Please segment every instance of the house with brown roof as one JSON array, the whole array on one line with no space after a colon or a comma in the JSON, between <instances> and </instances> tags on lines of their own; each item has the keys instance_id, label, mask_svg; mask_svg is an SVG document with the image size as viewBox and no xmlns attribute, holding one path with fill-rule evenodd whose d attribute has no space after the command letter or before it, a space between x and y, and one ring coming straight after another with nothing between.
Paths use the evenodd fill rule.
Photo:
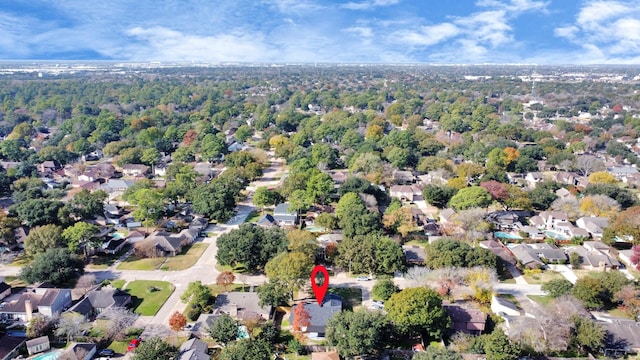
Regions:
<instances>
[{"instance_id":1,"label":"house with brown roof","mask_svg":"<svg viewBox=\"0 0 640 360\"><path fill-rule=\"evenodd\" d=\"M140 246L144 246L146 244L151 243L158 257L175 256L181 253L183 248L192 243L197 238L199 230L195 229L185 229L178 233L170 233L163 231L157 231L145 239L139 242Z\"/></svg>"},{"instance_id":2,"label":"house with brown roof","mask_svg":"<svg viewBox=\"0 0 640 360\"><path fill-rule=\"evenodd\" d=\"M141 164L126 164L122 166L122 173L126 176L132 177L137 176L142 176L146 175L149 170L149 167L145 165Z\"/></svg>"},{"instance_id":3,"label":"house with brown roof","mask_svg":"<svg viewBox=\"0 0 640 360\"><path fill-rule=\"evenodd\" d=\"M5 334L0 337L0 360L8 360L13 359L18 357L20 352L24 347L26 341L26 337L20 336L15 336L11 334Z\"/></svg>"},{"instance_id":4,"label":"house with brown roof","mask_svg":"<svg viewBox=\"0 0 640 360\"><path fill-rule=\"evenodd\" d=\"M70 306L72 302L70 289L64 289L39 287L34 289L29 289L21 294L19 298L6 304L0 310L0 318L18 320L26 322L30 320L36 313L52 317L61 313L66 308Z\"/></svg>"},{"instance_id":5,"label":"house with brown roof","mask_svg":"<svg viewBox=\"0 0 640 360\"><path fill-rule=\"evenodd\" d=\"M100 289L89 291L85 296L68 310L70 312L74 312L85 316L85 318L90 319L108 309L113 308L126 308L131 304L132 300L131 296L126 292L116 288L110 287L104 287Z\"/></svg>"},{"instance_id":6,"label":"house with brown roof","mask_svg":"<svg viewBox=\"0 0 640 360\"><path fill-rule=\"evenodd\" d=\"M443 302L442 306L449 316L451 320L451 327L454 332L461 332L473 335L480 335L484 332L487 318L487 314L469 303L463 302L450 303L448 302Z\"/></svg>"}]
</instances>

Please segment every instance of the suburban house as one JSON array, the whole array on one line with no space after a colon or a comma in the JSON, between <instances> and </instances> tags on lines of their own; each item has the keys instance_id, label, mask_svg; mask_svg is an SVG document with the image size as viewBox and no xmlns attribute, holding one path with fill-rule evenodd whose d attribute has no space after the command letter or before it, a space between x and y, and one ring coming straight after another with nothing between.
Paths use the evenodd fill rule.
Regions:
<instances>
[{"instance_id":1,"label":"suburban house","mask_svg":"<svg viewBox=\"0 0 640 360\"><path fill-rule=\"evenodd\" d=\"M289 203L282 203L275 206L273 217L277 224L281 226L295 226L298 222L298 214L295 212L289 212Z\"/></svg>"},{"instance_id":2,"label":"suburban house","mask_svg":"<svg viewBox=\"0 0 640 360\"><path fill-rule=\"evenodd\" d=\"M535 188L537 184L543 181L543 177L542 173L538 172L529 172L525 177L525 179L530 188Z\"/></svg>"},{"instance_id":3,"label":"suburban house","mask_svg":"<svg viewBox=\"0 0 640 360\"><path fill-rule=\"evenodd\" d=\"M605 355L612 355L630 352L640 352L640 327L636 321L627 319L610 319L612 320L598 322L606 331L607 335L605 339Z\"/></svg>"},{"instance_id":4,"label":"suburban house","mask_svg":"<svg viewBox=\"0 0 640 360\"><path fill-rule=\"evenodd\" d=\"M304 303L304 306L310 317L310 323L305 332L310 339L319 340L325 339L326 327L327 322L334 314L342 311L342 298L338 295L329 293L325 296L321 305L314 301L309 303ZM290 315L289 323L293 324L295 308L301 304L293 305Z\"/></svg>"},{"instance_id":5,"label":"suburban house","mask_svg":"<svg viewBox=\"0 0 640 360\"><path fill-rule=\"evenodd\" d=\"M445 224L450 222L455 214L456 214L455 210L451 208L447 208L440 211L439 219L441 224Z\"/></svg>"},{"instance_id":6,"label":"suburban house","mask_svg":"<svg viewBox=\"0 0 640 360\"><path fill-rule=\"evenodd\" d=\"M178 233L170 233L163 231L157 231L138 243L138 246L144 246L150 244L154 246L157 256L164 257L169 256L171 257L180 254L184 246L191 244L196 238L199 232L197 229L185 229Z\"/></svg>"},{"instance_id":7,"label":"suburban house","mask_svg":"<svg viewBox=\"0 0 640 360\"><path fill-rule=\"evenodd\" d=\"M141 164L126 164L122 166L122 171L123 175L131 177L139 176L143 176L149 171L149 167L145 165Z\"/></svg>"},{"instance_id":8,"label":"suburban house","mask_svg":"<svg viewBox=\"0 0 640 360\"><path fill-rule=\"evenodd\" d=\"M79 360L91 360L97 352L97 345L94 343L76 343L74 342L69 345L64 352L63 356L68 355L64 357Z\"/></svg>"},{"instance_id":9,"label":"suburban house","mask_svg":"<svg viewBox=\"0 0 640 360\"><path fill-rule=\"evenodd\" d=\"M457 302L454 304L446 302L443 302L443 307L451 319L451 327L454 332L461 332L473 335L481 335L484 331L487 318L487 314L479 309L465 302Z\"/></svg>"},{"instance_id":10,"label":"suburban house","mask_svg":"<svg viewBox=\"0 0 640 360\"><path fill-rule=\"evenodd\" d=\"M546 229L555 229L559 223L568 223L569 221L567 214L561 211L543 211L538 215L543 221L544 225ZM530 219L536 218L535 216Z\"/></svg>"},{"instance_id":11,"label":"suburban house","mask_svg":"<svg viewBox=\"0 0 640 360\"><path fill-rule=\"evenodd\" d=\"M515 265L516 261L514 257L510 251L499 241L495 240L487 240L481 241L478 244L480 248L488 249L498 257L500 258L506 263Z\"/></svg>"},{"instance_id":12,"label":"suburban house","mask_svg":"<svg viewBox=\"0 0 640 360\"><path fill-rule=\"evenodd\" d=\"M13 359L18 357L21 349L23 349L26 341L26 337L20 336L14 336L10 334L6 334L1 336L0 337L0 360L8 360Z\"/></svg>"},{"instance_id":13,"label":"suburban house","mask_svg":"<svg viewBox=\"0 0 640 360\"><path fill-rule=\"evenodd\" d=\"M129 294L122 290L110 287L103 287L102 289L89 291L84 297L68 310L70 312L75 312L84 316L88 319L91 319L95 316L110 308L127 308L133 300Z\"/></svg>"},{"instance_id":14,"label":"suburban house","mask_svg":"<svg viewBox=\"0 0 640 360\"><path fill-rule=\"evenodd\" d=\"M125 238L111 238L111 239L104 243L103 242L102 248L104 253L109 254L116 254L122 250L125 246L127 243L127 239Z\"/></svg>"},{"instance_id":15,"label":"suburban house","mask_svg":"<svg viewBox=\"0 0 640 360\"><path fill-rule=\"evenodd\" d=\"M405 262L409 265L416 265L421 266L425 264L426 258L426 253L423 247L415 245L403 245L402 248L405 258Z\"/></svg>"},{"instance_id":16,"label":"suburban house","mask_svg":"<svg viewBox=\"0 0 640 360\"><path fill-rule=\"evenodd\" d=\"M594 217L583 217L579 218L576 222L577 227L585 230L595 239L601 239L603 234L603 229L609 225L609 219L602 217L598 217L592 216Z\"/></svg>"},{"instance_id":17,"label":"suburban house","mask_svg":"<svg viewBox=\"0 0 640 360\"><path fill-rule=\"evenodd\" d=\"M180 346L178 360L209 360L212 358L208 354L208 344L200 339L194 337L190 339L185 342Z\"/></svg>"},{"instance_id":18,"label":"suburban house","mask_svg":"<svg viewBox=\"0 0 640 360\"><path fill-rule=\"evenodd\" d=\"M520 244L508 247L509 249L521 265L526 268L533 268L544 267L546 262L553 263L566 263L566 255L563 250L559 249L553 245L542 243L537 243L535 244Z\"/></svg>"},{"instance_id":19,"label":"suburban house","mask_svg":"<svg viewBox=\"0 0 640 360\"><path fill-rule=\"evenodd\" d=\"M604 252L598 247L590 246L594 244L585 245L572 246L566 250L568 254L577 253L579 257L582 267L593 270L600 270L605 271L609 269L617 269L620 265L617 259L608 255L608 246ZM594 241L589 243L595 243ZM605 246L605 244L599 243Z\"/></svg>"},{"instance_id":20,"label":"suburban house","mask_svg":"<svg viewBox=\"0 0 640 360\"><path fill-rule=\"evenodd\" d=\"M12 290L10 285L9 285L5 282L0 282L0 300L1 300L5 298L11 294Z\"/></svg>"},{"instance_id":21,"label":"suburban house","mask_svg":"<svg viewBox=\"0 0 640 360\"><path fill-rule=\"evenodd\" d=\"M19 298L6 304L0 310L0 318L18 320L25 322L30 321L36 313L52 317L61 313L72 304L71 293L71 289L64 289L39 287L34 289L30 289L21 294Z\"/></svg>"},{"instance_id":22,"label":"suburban house","mask_svg":"<svg viewBox=\"0 0 640 360\"><path fill-rule=\"evenodd\" d=\"M393 181L395 184L402 185L410 185L416 183L418 179L411 171L401 170L394 170L392 174Z\"/></svg>"},{"instance_id":23,"label":"suburban house","mask_svg":"<svg viewBox=\"0 0 640 360\"><path fill-rule=\"evenodd\" d=\"M402 201L410 201L408 202L414 201L415 196L420 196L423 192L415 185L392 185L390 188L390 195L392 198L396 198Z\"/></svg>"},{"instance_id":24,"label":"suburban house","mask_svg":"<svg viewBox=\"0 0 640 360\"><path fill-rule=\"evenodd\" d=\"M225 313L236 319L251 319L257 316L265 320L270 319L272 308L271 306L259 306L260 300L257 292L229 292L220 294L216 298L214 309L214 313Z\"/></svg>"},{"instance_id":25,"label":"suburban house","mask_svg":"<svg viewBox=\"0 0 640 360\"><path fill-rule=\"evenodd\" d=\"M48 336L40 336L42 337L35 338L27 341L26 346L28 354L31 355L38 353L47 351L51 348L50 344L50 340Z\"/></svg>"},{"instance_id":26,"label":"suburban house","mask_svg":"<svg viewBox=\"0 0 640 360\"><path fill-rule=\"evenodd\" d=\"M256 221L256 225L266 228L271 227L277 226L276 222L274 218L271 214L265 213Z\"/></svg>"},{"instance_id":27,"label":"suburban house","mask_svg":"<svg viewBox=\"0 0 640 360\"><path fill-rule=\"evenodd\" d=\"M103 184L100 188L109 194L112 194L118 192L124 192L135 183L135 180L125 179L114 179L112 178L107 180L107 182Z\"/></svg>"},{"instance_id":28,"label":"suburban house","mask_svg":"<svg viewBox=\"0 0 640 360\"><path fill-rule=\"evenodd\" d=\"M557 195L559 199L565 200L576 199L576 196L574 195L568 190L564 188L559 188L561 189L556 190L555 194Z\"/></svg>"},{"instance_id":29,"label":"suburban house","mask_svg":"<svg viewBox=\"0 0 640 360\"><path fill-rule=\"evenodd\" d=\"M38 166L38 170L39 170L41 175L44 176L49 176L53 174L55 172L61 169L61 167L57 161L48 160L43 162Z\"/></svg>"}]
</instances>

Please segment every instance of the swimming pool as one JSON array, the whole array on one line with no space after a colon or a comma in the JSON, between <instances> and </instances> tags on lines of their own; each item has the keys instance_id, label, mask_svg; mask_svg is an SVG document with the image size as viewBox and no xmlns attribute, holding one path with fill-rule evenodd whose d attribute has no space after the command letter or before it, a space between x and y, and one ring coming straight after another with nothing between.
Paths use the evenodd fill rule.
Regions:
<instances>
[{"instance_id":1,"label":"swimming pool","mask_svg":"<svg viewBox=\"0 0 640 360\"><path fill-rule=\"evenodd\" d=\"M545 232L544 230L545 235L556 240L569 240L571 239L567 236L563 234L559 233L555 231L550 230L546 230Z\"/></svg>"},{"instance_id":2,"label":"swimming pool","mask_svg":"<svg viewBox=\"0 0 640 360\"><path fill-rule=\"evenodd\" d=\"M118 233L116 232L111 235L113 239L119 239L124 238L124 235L120 233Z\"/></svg>"},{"instance_id":3,"label":"swimming pool","mask_svg":"<svg viewBox=\"0 0 640 360\"><path fill-rule=\"evenodd\" d=\"M60 351L51 351L46 353L45 353L32 358L32 360L56 360L60 355Z\"/></svg>"},{"instance_id":4,"label":"swimming pool","mask_svg":"<svg viewBox=\"0 0 640 360\"><path fill-rule=\"evenodd\" d=\"M495 232L494 231L494 235L499 238L510 239L523 239L521 236L508 233L499 231Z\"/></svg>"},{"instance_id":5,"label":"swimming pool","mask_svg":"<svg viewBox=\"0 0 640 360\"><path fill-rule=\"evenodd\" d=\"M246 326L239 326L238 329L238 339L248 339L249 337L248 328L247 330Z\"/></svg>"}]
</instances>

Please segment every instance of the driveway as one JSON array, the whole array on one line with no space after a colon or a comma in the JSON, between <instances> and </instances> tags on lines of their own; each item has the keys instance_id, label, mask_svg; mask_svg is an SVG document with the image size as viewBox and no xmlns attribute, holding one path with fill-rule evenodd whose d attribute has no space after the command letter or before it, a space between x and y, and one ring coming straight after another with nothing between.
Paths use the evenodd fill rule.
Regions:
<instances>
[{"instance_id":1,"label":"driveway","mask_svg":"<svg viewBox=\"0 0 640 360\"><path fill-rule=\"evenodd\" d=\"M550 269L551 269L558 272L569 281L573 284L575 284L578 279L578 278L572 270L566 265L548 265Z\"/></svg>"}]
</instances>

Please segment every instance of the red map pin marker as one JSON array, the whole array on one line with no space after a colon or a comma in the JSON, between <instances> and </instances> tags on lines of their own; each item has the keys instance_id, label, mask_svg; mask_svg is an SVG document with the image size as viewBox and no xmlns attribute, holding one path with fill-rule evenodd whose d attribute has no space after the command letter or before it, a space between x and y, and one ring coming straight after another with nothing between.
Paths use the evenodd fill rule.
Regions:
<instances>
[{"instance_id":1,"label":"red map pin marker","mask_svg":"<svg viewBox=\"0 0 640 360\"><path fill-rule=\"evenodd\" d=\"M323 265L318 265L313 268L311 275L311 285L317 301L320 306L322 306L322 303L327 291L329 284L329 275L327 270ZM321 272L324 278L322 284L318 285L316 282L316 275Z\"/></svg>"}]
</instances>

